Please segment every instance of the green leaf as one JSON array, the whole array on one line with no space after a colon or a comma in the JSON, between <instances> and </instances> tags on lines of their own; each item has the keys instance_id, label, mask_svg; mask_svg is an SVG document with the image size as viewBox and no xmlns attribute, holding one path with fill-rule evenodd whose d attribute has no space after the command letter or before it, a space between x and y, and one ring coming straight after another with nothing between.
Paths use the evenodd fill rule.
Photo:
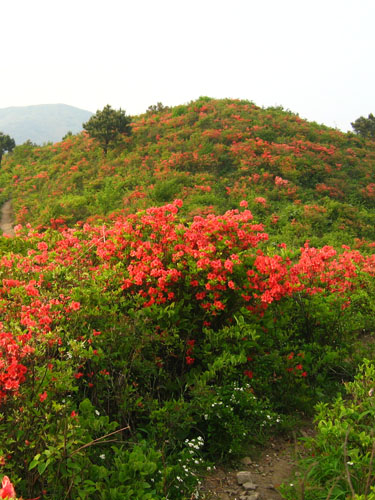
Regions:
<instances>
[{"instance_id":1,"label":"green leaf","mask_svg":"<svg viewBox=\"0 0 375 500\"><path fill-rule=\"evenodd\" d=\"M38 471L41 476L46 469L48 465L49 460L45 462L40 462L38 465Z\"/></svg>"},{"instance_id":2,"label":"green leaf","mask_svg":"<svg viewBox=\"0 0 375 500\"><path fill-rule=\"evenodd\" d=\"M31 470L39 463L37 459L36 461L35 459L33 460L32 461L29 466L29 470Z\"/></svg>"}]
</instances>

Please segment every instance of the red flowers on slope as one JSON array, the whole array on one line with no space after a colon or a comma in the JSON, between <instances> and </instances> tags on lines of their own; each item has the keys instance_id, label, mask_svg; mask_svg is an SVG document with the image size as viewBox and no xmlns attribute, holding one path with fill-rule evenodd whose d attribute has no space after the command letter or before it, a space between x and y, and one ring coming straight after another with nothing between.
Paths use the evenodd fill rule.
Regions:
<instances>
[{"instance_id":1,"label":"red flowers on slope","mask_svg":"<svg viewBox=\"0 0 375 500\"><path fill-rule=\"evenodd\" d=\"M297 256L290 253L284 244L280 244L280 255L265 247L268 236L263 230L263 225L254 223L252 213L245 208L242 212L231 210L222 215L197 216L189 223L178 217L181 200L161 207L152 207L142 212L117 219L112 227L83 225L82 229L66 229L56 233L53 239L30 229L27 237L29 248L27 255L9 254L0 258L0 305L3 321L0 325L0 402L10 394L16 395L28 372L23 359L33 355L35 342L42 342L48 337L48 345L60 344L61 325L78 315L84 316L86 304L74 299L80 296L69 295L71 287L94 287L103 294L111 291L124 300L125 307L130 304L145 308L152 306L163 307L173 303L188 304L186 320L200 332L204 326L229 322L242 307L261 317L273 302L302 293L306 296L320 294L341 297L342 307L348 307L350 303L349 295L358 284L362 273L375 276L375 256L366 257L347 247L340 253L328 246L318 249L305 245ZM188 365L193 364L192 345L184 360ZM101 333L93 327L91 343ZM75 378L83 377L83 371L77 367ZM44 243L43 238L48 238L48 248Z\"/></svg>"}]
</instances>

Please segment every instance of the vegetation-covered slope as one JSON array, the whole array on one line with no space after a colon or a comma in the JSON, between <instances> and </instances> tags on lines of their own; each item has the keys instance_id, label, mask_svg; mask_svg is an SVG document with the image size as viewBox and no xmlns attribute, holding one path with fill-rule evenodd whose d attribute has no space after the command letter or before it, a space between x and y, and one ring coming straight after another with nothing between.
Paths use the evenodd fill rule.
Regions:
<instances>
[{"instance_id":1,"label":"vegetation-covered slope","mask_svg":"<svg viewBox=\"0 0 375 500\"><path fill-rule=\"evenodd\" d=\"M112 500L170 500L199 498L199 476L210 461L240 455L248 444L260 443L271 432L281 432L297 414L310 413L315 401L334 395L354 374L359 357L355 339L374 330L375 286L373 175L374 143L307 122L278 108L263 110L248 102L202 98L194 103L133 118L132 133L105 156L94 140L84 133L48 147L19 146L4 158L0 176L3 202L12 196L18 227L14 238L0 237L0 427L3 438L0 444L0 466L25 498ZM356 444L357 436L346 435L348 453ZM365 482L358 479L358 493Z\"/></svg>"},{"instance_id":2,"label":"vegetation-covered slope","mask_svg":"<svg viewBox=\"0 0 375 500\"><path fill-rule=\"evenodd\" d=\"M184 214L219 213L237 206L244 199L255 216L272 229L272 235L280 233L289 241L300 244L307 238L314 238L345 243L357 238L375 239L375 171L375 147L373 142L302 120L298 116L278 108L262 109L247 101L201 99L190 104L135 117L131 135L105 157L94 141L84 134L70 137L65 141L41 148L19 146L3 165L0 180L3 189L2 200L12 195L18 223L31 222L46 225L53 219L64 220L69 224L95 216L107 216L113 212L130 213L137 209L163 204L177 198L184 200Z\"/></svg>"}]
</instances>

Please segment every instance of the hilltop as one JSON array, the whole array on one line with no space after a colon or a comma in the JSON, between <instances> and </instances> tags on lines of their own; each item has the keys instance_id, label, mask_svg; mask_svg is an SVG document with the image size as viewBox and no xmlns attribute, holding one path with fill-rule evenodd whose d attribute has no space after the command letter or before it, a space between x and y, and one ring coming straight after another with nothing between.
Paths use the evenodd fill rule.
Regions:
<instances>
[{"instance_id":1,"label":"hilltop","mask_svg":"<svg viewBox=\"0 0 375 500\"><path fill-rule=\"evenodd\" d=\"M41 145L41 144L60 141L67 132L77 133L82 130L82 123L88 120L92 114L91 112L64 104L42 104L40 105L0 108L0 130L4 133L11 136L15 140L16 144L21 144L29 140L33 143Z\"/></svg>"},{"instance_id":2,"label":"hilltop","mask_svg":"<svg viewBox=\"0 0 375 500\"><path fill-rule=\"evenodd\" d=\"M184 200L183 213L189 217L237 208L242 200L246 201L256 219L263 222L274 238L299 245L309 238L314 243L352 243L355 238L375 240L375 175L373 167L375 156L374 142L365 140L355 135L306 121L280 107L263 109L251 102L225 99L217 100L204 97L185 105L170 108L162 106L139 116L133 117L132 134L105 156L94 140L84 133L69 137L64 141L43 147L20 146L4 160L0 180L3 201L12 195L17 222L49 225L53 220L65 221L68 225L91 218L103 219L170 202L177 198Z\"/></svg>"}]
</instances>

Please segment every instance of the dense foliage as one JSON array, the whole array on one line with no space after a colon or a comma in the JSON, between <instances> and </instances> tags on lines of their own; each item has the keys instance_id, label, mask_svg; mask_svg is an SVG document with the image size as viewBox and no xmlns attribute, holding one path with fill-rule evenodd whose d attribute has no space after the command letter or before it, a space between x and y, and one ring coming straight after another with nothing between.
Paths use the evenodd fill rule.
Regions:
<instances>
[{"instance_id":1,"label":"dense foliage","mask_svg":"<svg viewBox=\"0 0 375 500\"><path fill-rule=\"evenodd\" d=\"M369 138L375 138L375 119L374 114L370 113L367 118L361 116L351 124L356 133L364 137Z\"/></svg>"},{"instance_id":2,"label":"dense foliage","mask_svg":"<svg viewBox=\"0 0 375 500\"><path fill-rule=\"evenodd\" d=\"M304 121L296 115L278 108L262 109L247 101L219 100L202 98L188 105L166 108L133 118L132 134L104 157L95 140L84 134L68 137L65 141L41 148L33 148L29 145L18 146L6 159L0 173L3 200L12 197L18 223L30 222L49 226L52 220L64 221L69 225L89 217L107 217L114 213L131 213L139 209L171 202L176 198L184 200L184 214L222 213L237 206L244 198L254 215L265 224L272 239L278 243L286 242L299 247L309 238L314 246L325 244L354 244L354 239L375 240L375 181L374 172L375 144L358 136Z\"/></svg>"},{"instance_id":3,"label":"dense foliage","mask_svg":"<svg viewBox=\"0 0 375 500\"><path fill-rule=\"evenodd\" d=\"M311 124L278 108L263 110L249 102L205 99L170 109L159 105L133 120L132 134L105 156L94 140L84 133L38 149L27 143L7 155L0 176L3 201L12 196L17 219L16 238L0 238L0 428L4 437L0 446L0 471L11 479L19 495L52 499L176 499L198 497L199 478L211 460L239 456L249 444L255 444L290 425L291 415L311 413L313 403L337 393L345 380L352 380L359 355L355 339L374 330L374 258L373 165L374 145L359 137Z\"/></svg>"},{"instance_id":4,"label":"dense foliage","mask_svg":"<svg viewBox=\"0 0 375 500\"><path fill-rule=\"evenodd\" d=\"M1 164L2 158L5 152L10 152L14 149L15 145L15 140L8 135L7 135L1 132L0 133L0 166Z\"/></svg>"},{"instance_id":5,"label":"dense foliage","mask_svg":"<svg viewBox=\"0 0 375 500\"><path fill-rule=\"evenodd\" d=\"M132 119L126 115L124 110L113 110L109 104L100 111L99 109L87 122L83 124L83 128L89 133L90 137L96 139L102 148L105 156L106 155L109 147L117 142L122 135L129 135L131 131L130 123Z\"/></svg>"},{"instance_id":6,"label":"dense foliage","mask_svg":"<svg viewBox=\"0 0 375 500\"><path fill-rule=\"evenodd\" d=\"M374 428L375 409L374 405L375 385L375 368L374 361L367 360L360 367L354 381L345 384L345 397L340 396L330 405L325 403L317 405L317 433L315 437L306 440L306 446L309 450L309 456L302 459L300 463L300 479L296 478L297 482L284 487L285 498L292 500L302 499L309 500L324 500L331 498L342 500L349 498L356 500L375 500L374 471L374 461L375 451Z\"/></svg>"}]
</instances>

